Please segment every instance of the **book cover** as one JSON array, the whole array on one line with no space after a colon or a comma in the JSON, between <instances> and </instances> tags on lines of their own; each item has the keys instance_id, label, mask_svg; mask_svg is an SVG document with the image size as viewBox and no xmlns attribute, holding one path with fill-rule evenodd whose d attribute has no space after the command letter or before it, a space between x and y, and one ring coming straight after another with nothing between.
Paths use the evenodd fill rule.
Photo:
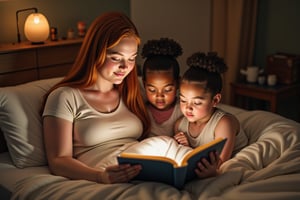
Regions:
<instances>
[{"instance_id":1,"label":"book cover","mask_svg":"<svg viewBox=\"0 0 300 200\"><path fill-rule=\"evenodd\" d=\"M120 154L117 158L119 164L139 164L143 167L141 171L133 180L149 181L153 181L166 183L174 186L178 188L182 188L185 183L197 177L194 171L197 165L197 163L201 158L205 158L209 160L209 152L216 151L220 153L222 150L226 141L226 138L219 138L211 142L193 149L186 154L180 163L173 159L167 157L161 156L146 155L133 153L128 153L124 152Z\"/></svg>"}]
</instances>

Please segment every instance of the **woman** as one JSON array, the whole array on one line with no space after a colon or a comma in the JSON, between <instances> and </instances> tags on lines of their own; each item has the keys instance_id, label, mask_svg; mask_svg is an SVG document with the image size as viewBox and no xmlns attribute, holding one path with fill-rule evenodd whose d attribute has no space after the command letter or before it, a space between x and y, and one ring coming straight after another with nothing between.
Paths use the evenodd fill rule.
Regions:
<instances>
[{"instance_id":1,"label":"woman","mask_svg":"<svg viewBox=\"0 0 300 200\"><path fill-rule=\"evenodd\" d=\"M43 125L45 146L50 170L53 174L75 179L84 179L101 183L116 183L127 182L139 173L141 166L117 165L116 159L107 166L112 158L107 156L117 154L116 150L129 146L147 136L149 120L142 97L140 93L135 64L140 39L136 27L126 15L116 12L109 12L98 17L89 28L73 67L63 80L52 88L46 96L43 112Z\"/></svg>"}]
</instances>

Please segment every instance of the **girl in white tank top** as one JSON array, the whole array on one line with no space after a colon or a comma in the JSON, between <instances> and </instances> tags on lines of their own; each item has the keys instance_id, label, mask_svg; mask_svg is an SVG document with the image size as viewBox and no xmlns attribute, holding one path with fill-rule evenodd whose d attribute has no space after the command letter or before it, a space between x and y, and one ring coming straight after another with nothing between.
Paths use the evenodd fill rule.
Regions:
<instances>
[{"instance_id":1,"label":"girl in white tank top","mask_svg":"<svg viewBox=\"0 0 300 200\"><path fill-rule=\"evenodd\" d=\"M221 74L227 70L227 67L223 60L216 53L210 52L207 55L201 52L197 52L187 59L187 63L190 67L184 74L181 80L179 88L180 92L180 106L183 116L176 121L175 128L176 133L174 137L180 144L193 147L205 144L219 137L226 138L228 139L222 151L217 153L210 153L210 163L207 159L203 159L199 164L196 172L199 177L203 178L217 175L220 164L231 158L232 154L247 144L246 136L241 129L239 122L236 117L215 107L221 101L222 79Z\"/></svg>"}]
</instances>

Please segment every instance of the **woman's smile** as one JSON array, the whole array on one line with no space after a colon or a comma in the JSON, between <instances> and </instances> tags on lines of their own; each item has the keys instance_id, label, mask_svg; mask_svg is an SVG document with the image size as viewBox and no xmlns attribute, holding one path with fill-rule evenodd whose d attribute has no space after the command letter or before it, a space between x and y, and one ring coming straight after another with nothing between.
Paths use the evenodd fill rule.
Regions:
<instances>
[{"instance_id":1,"label":"woman's smile","mask_svg":"<svg viewBox=\"0 0 300 200\"><path fill-rule=\"evenodd\" d=\"M114 74L118 77L123 77L127 74L124 72L114 72Z\"/></svg>"}]
</instances>

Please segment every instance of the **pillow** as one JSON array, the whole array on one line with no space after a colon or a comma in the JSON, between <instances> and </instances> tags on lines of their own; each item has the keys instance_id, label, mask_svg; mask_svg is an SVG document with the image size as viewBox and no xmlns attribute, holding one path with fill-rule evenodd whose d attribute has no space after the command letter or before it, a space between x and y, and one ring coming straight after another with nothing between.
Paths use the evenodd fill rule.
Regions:
<instances>
[{"instance_id":1,"label":"pillow","mask_svg":"<svg viewBox=\"0 0 300 200\"><path fill-rule=\"evenodd\" d=\"M44 94L49 90L51 86L58 82L62 78L50 78L52 79L47 79L35 81L15 86L4 87L0 88L0 126L7 144L8 150L13 162L18 168L22 168L34 166L39 166L47 164L43 141L42 130L42 124L40 112Z\"/></svg>"}]
</instances>

